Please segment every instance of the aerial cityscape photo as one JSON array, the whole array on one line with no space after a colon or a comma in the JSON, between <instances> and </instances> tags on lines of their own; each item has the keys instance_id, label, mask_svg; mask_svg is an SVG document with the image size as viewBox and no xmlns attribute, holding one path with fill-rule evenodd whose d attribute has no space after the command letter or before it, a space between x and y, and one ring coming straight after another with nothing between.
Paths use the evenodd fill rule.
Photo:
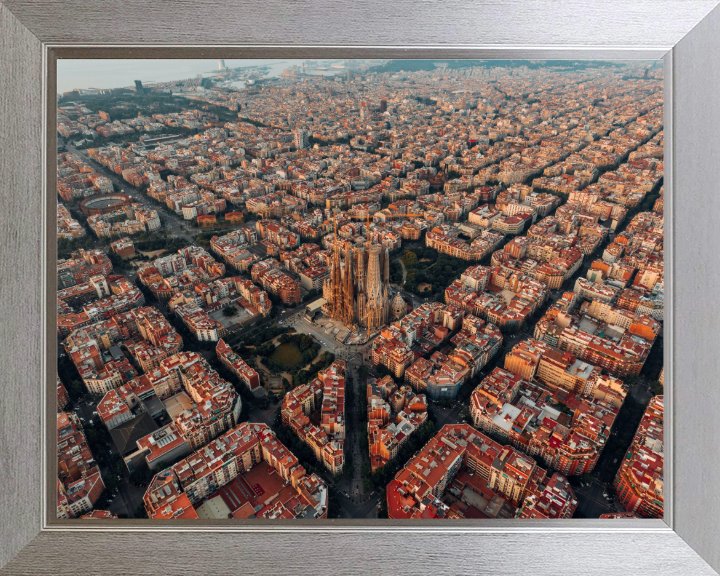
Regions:
<instances>
[{"instance_id":1,"label":"aerial cityscape photo","mask_svg":"<svg viewBox=\"0 0 720 576\"><path fill-rule=\"evenodd\" d=\"M663 69L661 61L505 60L58 60L57 83L57 517L65 519L474 519L661 518L663 514Z\"/></svg>"}]
</instances>

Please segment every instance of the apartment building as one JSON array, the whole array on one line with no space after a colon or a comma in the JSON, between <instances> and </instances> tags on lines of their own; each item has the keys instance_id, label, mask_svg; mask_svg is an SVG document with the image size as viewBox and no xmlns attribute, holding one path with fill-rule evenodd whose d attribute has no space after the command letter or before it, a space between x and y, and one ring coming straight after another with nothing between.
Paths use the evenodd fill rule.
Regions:
<instances>
[{"instance_id":1,"label":"apartment building","mask_svg":"<svg viewBox=\"0 0 720 576\"><path fill-rule=\"evenodd\" d=\"M265 424L242 423L219 438L168 469L156 475L145 493L144 502L149 517L154 519L177 518L211 518L216 519L239 518L297 518L308 519L327 518L329 500L327 486L314 474L308 475L292 453L276 439L275 434ZM208 503L209 495L214 502Z\"/></svg>"},{"instance_id":2,"label":"apartment building","mask_svg":"<svg viewBox=\"0 0 720 576\"><path fill-rule=\"evenodd\" d=\"M544 353L550 348L546 343L531 338L517 343L509 353L505 355L504 368L524 379L529 381L534 378L540 361Z\"/></svg>"},{"instance_id":3,"label":"apartment building","mask_svg":"<svg viewBox=\"0 0 720 576\"><path fill-rule=\"evenodd\" d=\"M216 347L217 358L252 392L258 390L261 386L260 378L257 372L253 369L220 338Z\"/></svg>"},{"instance_id":4,"label":"apartment building","mask_svg":"<svg viewBox=\"0 0 720 576\"><path fill-rule=\"evenodd\" d=\"M389 517L394 519L425 518L504 517L498 513L505 510L505 517L515 517L517 506L522 506L528 496L536 496L549 485L553 486L553 480L547 481L545 472L537 466L533 460L517 452L508 446L502 446L466 424L444 426L436 436L411 459L389 484L386 491ZM563 507L565 517L571 516L577 503L569 486L564 486L569 505ZM482 494L489 503L483 510L476 507L482 499L465 497L464 490ZM445 500L446 491L454 497L449 505Z\"/></svg>"},{"instance_id":5,"label":"apartment building","mask_svg":"<svg viewBox=\"0 0 720 576\"><path fill-rule=\"evenodd\" d=\"M414 432L428 420L426 397L422 394L416 395L409 386L403 386L398 389L393 382L391 391L381 386L374 380L367 385L367 414L368 418L367 429L371 469L373 474L397 456L398 452Z\"/></svg>"},{"instance_id":6,"label":"apartment building","mask_svg":"<svg viewBox=\"0 0 720 576\"><path fill-rule=\"evenodd\" d=\"M375 365L382 364L388 368L397 378L403 378L405 369L409 367L414 358L413 353L407 345L391 335L385 337L382 333L373 341L372 360Z\"/></svg>"},{"instance_id":7,"label":"apartment building","mask_svg":"<svg viewBox=\"0 0 720 576\"><path fill-rule=\"evenodd\" d=\"M525 381L517 375L497 369L480 383L471 396L471 415L477 428L507 440L516 449L544 460L548 467L567 475L581 475L593 469L608 437L620 406L603 398L588 397L584 399ZM566 401L574 407L569 409L572 417L559 409Z\"/></svg>"},{"instance_id":8,"label":"apartment building","mask_svg":"<svg viewBox=\"0 0 720 576\"><path fill-rule=\"evenodd\" d=\"M129 237L125 237L111 243L110 245L113 252L122 258L132 258L135 254L135 250L134 245L132 241Z\"/></svg>"},{"instance_id":9,"label":"apartment building","mask_svg":"<svg viewBox=\"0 0 720 576\"><path fill-rule=\"evenodd\" d=\"M627 511L642 517L662 518L664 502L663 481L664 458L663 451L663 423L664 405L662 395L652 398L644 414L632 443L623 460L614 482L614 488L619 500Z\"/></svg>"},{"instance_id":10,"label":"apartment building","mask_svg":"<svg viewBox=\"0 0 720 576\"><path fill-rule=\"evenodd\" d=\"M317 459L333 474L341 474L344 463L345 417L345 362L337 359L331 366L319 372L317 378L305 385L298 386L285 395L281 412L283 424L291 429L304 442L312 449Z\"/></svg>"},{"instance_id":11,"label":"apartment building","mask_svg":"<svg viewBox=\"0 0 720 576\"><path fill-rule=\"evenodd\" d=\"M79 418L73 413L59 412L57 416L57 518L76 518L92 509L105 488L99 468L87 443Z\"/></svg>"}]
</instances>

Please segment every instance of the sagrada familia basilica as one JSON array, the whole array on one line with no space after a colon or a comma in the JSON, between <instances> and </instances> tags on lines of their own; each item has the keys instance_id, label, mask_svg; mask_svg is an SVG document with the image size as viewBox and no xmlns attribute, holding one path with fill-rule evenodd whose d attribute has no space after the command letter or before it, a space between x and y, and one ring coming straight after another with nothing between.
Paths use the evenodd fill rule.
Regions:
<instances>
[{"instance_id":1,"label":"sagrada familia basilica","mask_svg":"<svg viewBox=\"0 0 720 576\"><path fill-rule=\"evenodd\" d=\"M330 276L323 285L323 296L327 302L325 309L327 316L340 321L348 327L361 326L369 332L380 328L389 323L392 318L402 317L406 312L406 305L399 292L391 303L389 295L389 278L390 258L388 250L380 245L368 243L361 247L346 248L342 263L339 248L335 247Z\"/></svg>"}]
</instances>

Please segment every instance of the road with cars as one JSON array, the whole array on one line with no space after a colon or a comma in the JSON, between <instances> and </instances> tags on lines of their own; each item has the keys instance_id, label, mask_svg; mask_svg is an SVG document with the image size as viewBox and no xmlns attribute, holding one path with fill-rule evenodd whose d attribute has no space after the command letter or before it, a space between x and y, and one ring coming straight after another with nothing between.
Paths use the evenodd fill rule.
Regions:
<instances>
[{"instance_id":1,"label":"road with cars","mask_svg":"<svg viewBox=\"0 0 720 576\"><path fill-rule=\"evenodd\" d=\"M343 491L331 485L330 489L334 491L338 501L341 511L341 518L377 518L377 514L380 501L380 496L376 493L366 496L349 496Z\"/></svg>"},{"instance_id":2,"label":"road with cars","mask_svg":"<svg viewBox=\"0 0 720 576\"><path fill-rule=\"evenodd\" d=\"M464 422L460 412L467 406L463 403L458 401L449 407L443 407L437 404L430 402L428 409L433 415L436 425L436 429L439 430L446 424L459 424Z\"/></svg>"},{"instance_id":3,"label":"road with cars","mask_svg":"<svg viewBox=\"0 0 720 576\"><path fill-rule=\"evenodd\" d=\"M597 518L603 514L626 511L622 505L615 499L613 490L596 479L589 483L580 481L573 486L573 490L578 500L578 507L574 517L587 518Z\"/></svg>"}]
</instances>

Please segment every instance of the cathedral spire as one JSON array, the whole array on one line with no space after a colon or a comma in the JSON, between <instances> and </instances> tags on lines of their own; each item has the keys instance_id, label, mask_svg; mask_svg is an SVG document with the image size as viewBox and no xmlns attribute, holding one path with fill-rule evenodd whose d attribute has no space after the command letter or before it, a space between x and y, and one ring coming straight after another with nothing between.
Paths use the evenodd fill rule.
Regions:
<instances>
[{"instance_id":1,"label":"cathedral spire","mask_svg":"<svg viewBox=\"0 0 720 576\"><path fill-rule=\"evenodd\" d=\"M336 235L329 279L324 286L324 293L330 296L329 312L332 318L340 321L348 327L358 324L365 327L370 331L380 328L388 322L390 305L389 294L389 252L378 244L370 244L366 247L354 247L346 246L341 263L339 239Z\"/></svg>"},{"instance_id":2,"label":"cathedral spire","mask_svg":"<svg viewBox=\"0 0 720 576\"><path fill-rule=\"evenodd\" d=\"M337 234L335 237L335 242L331 273L332 291L332 317L336 319L341 319L343 310L342 283L342 276L340 262L338 240L339 240Z\"/></svg>"},{"instance_id":3,"label":"cathedral spire","mask_svg":"<svg viewBox=\"0 0 720 576\"><path fill-rule=\"evenodd\" d=\"M354 289L353 266L352 253L349 247L348 247L345 254L345 273L343 297L344 301L343 308L343 323L349 326L353 325L355 320L354 307Z\"/></svg>"},{"instance_id":4,"label":"cathedral spire","mask_svg":"<svg viewBox=\"0 0 720 576\"><path fill-rule=\"evenodd\" d=\"M385 285L389 284L389 280L390 274L389 270L390 266L390 260L389 251L386 247L384 254L383 265L383 276L382 280Z\"/></svg>"}]
</instances>

